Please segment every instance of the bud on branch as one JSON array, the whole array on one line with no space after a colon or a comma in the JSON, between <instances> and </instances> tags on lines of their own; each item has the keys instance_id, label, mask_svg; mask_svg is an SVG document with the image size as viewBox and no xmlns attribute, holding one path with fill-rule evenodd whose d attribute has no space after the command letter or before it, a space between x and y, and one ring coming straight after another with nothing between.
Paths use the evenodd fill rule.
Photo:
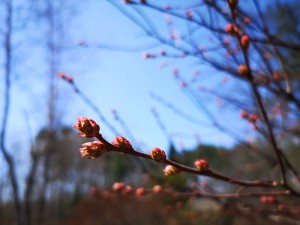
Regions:
<instances>
[{"instance_id":1,"label":"bud on branch","mask_svg":"<svg viewBox=\"0 0 300 225\"><path fill-rule=\"evenodd\" d=\"M94 121L95 120L89 119L85 118L87 117L81 116L81 118L78 118L76 123L72 127L79 131L79 134L84 137L91 138L95 137L99 134L100 128L98 124Z\"/></svg>"}]
</instances>

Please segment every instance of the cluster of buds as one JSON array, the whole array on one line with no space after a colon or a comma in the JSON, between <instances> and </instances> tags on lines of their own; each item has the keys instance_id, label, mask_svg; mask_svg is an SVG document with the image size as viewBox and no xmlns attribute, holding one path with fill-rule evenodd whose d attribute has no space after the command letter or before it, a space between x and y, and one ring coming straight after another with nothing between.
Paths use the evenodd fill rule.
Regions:
<instances>
[{"instance_id":1,"label":"cluster of buds","mask_svg":"<svg viewBox=\"0 0 300 225\"><path fill-rule=\"evenodd\" d=\"M117 182L113 184L112 189L115 192L123 194L130 194L133 190L133 189L130 185L126 185L122 182Z\"/></svg>"},{"instance_id":2,"label":"cluster of buds","mask_svg":"<svg viewBox=\"0 0 300 225\"><path fill-rule=\"evenodd\" d=\"M180 172L180 170L175 167L171 165L167 165L164 169L163 171L165 176L169 176L179 174Z\"/></svg>"},{"instance_id":3,"label":"cluster of buds","mask_svg":"<svg viewBox=\"0 0 300 225\"><path fill-rule=\"evenodd\" d=\"M209 170L209 166L207 161L204 159L199 159L195 161L194 164L196 168L200 171L205 171Z\"/></svg>"},{"instance_id":4,"label":"cluster of buds","mask_svg":"<svg viewBox=\"0 0 300 225\"><path fill-rule=\"evenodd\" d=\"M259 116L255 113L252 113L250 114L244 110L243 109L240 113L240 117L249 121L250 123L255 124L257 124L255 123L259 120Z\"/></svg>"},{"instance_id":5,"label":"cluster of buds","mask_svg":"<svg viewBox=\"0 0 300 225\"><path fill-rule=\"evenodd\" d=\"M259 120L259 116L256 114L254 113L249 115L248 120L249 122L254 124Z\"/></svg>"},{"instance_id":6,"label":"cluster of buds","mask_svg":"<svg viewBox=\"0 0 300 225\"><path fill-rule=\"evenodd\" d=\"M247 76L248 75L250 71L247 65L243 64L239 66L238 69L238 73L242 76Z\"/></svg>"},{"instance_id":7,"label":"cluster of buds","mask_svg":"<svg viewBox=\"0 0 300 225\"><path fill-rule=\"evenodd\" d=\"M91 138L95 137L99 134L100 128L100 127L95 121L91 119L87 119L86 117L82 116L76 120L78 121L72 126L77 130L78 130L80 135L84 137Z\"/></svg>"},{"instance_id":8,"label":"cluster of buds","mask_svg":"<svg viewBox=\"0 0 300 225\"><path fill-rule=\"evenodd\" d=\"M57 77L62 79L70 83L73 83L73 77L69 75L67 75L64 73L61 72L57 74Z\"/></svg>"},{"instance_id":9,"label":"cluster of buds","mask_svg":"<svg viewBox=\"0 0 300 225\"><path fill-rule=\"evenodd\" d=\"M225 31L229 34L233 36L237 35L238 31L238 28L232 24L228 24L225 28Z\"/></svg>"},{"instance_id":10,"label":"cluster of buds","mask_svg":"<svg viewBox=\"0 0 300 225\"><path fill-rule=\"evenodd\" d=\"M81 145L84 147L80 148L80 151L81 157L87 157L92 159L97 158L104 154L107 150L106 146L102 143L98 141L93 141L95 142L88 142Z\"/></svg>"},{"instance_id":11,"label":"cluster of buds","mask_svg":"<svg viewBox=\"0 0 300 225\"><path fill-rule=\"evenodd\" d=\"M131 144L127 139L122 136L117 136L112 142L113 145L117 147L129 149L132 149L132 145Z\"/></svg>"},{"instance_id":12,"label":"cluster of buds","mask_svg":"<svg viewBox=\"0 0 300 225\"><path fill-rule=\"evenodd\" d=\"M95 121L91 119L87 119L86 117L81 116L73 126L76 130L78 130L80 135L84 137L91 138L95 137L99 135L100 127ZM101 142L99 141L96 141L92 142L87 142L83 144L81 149L80 147L80 151L81 157L87 157L92 159L97 158L101 156L108 151L107 146Z\"/></svg>"},{"instance_id":13,"label":"cluster of buds","mask_svg":"<svg viewBox=\"0 0 300 225\"><path fill-rule=\"evenodd\" d=\"M166 159L166 155L164 151L159 148L155 147L157 148L153 148L150 152L150 155L152 159L158 162L164 162Z\"/></svg>"},{"instance_id":14,"label":"cluster of buds","mask_svg":"<svg viewBox=\"0 0 300 225\"><path fill-rule=\"evenodd\" d=\"M277 200L276 199L274 196L261 196L260 198L260 202L263 204L271 204L276 203Z\"/></svg>"}]
</instances>

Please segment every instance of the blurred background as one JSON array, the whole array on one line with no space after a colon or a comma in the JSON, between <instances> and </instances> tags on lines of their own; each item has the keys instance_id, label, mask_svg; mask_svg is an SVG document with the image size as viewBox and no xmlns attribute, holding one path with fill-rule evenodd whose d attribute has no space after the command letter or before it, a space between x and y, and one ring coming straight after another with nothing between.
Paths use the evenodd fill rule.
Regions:
<instances>
[{"instance_id":1,"label":"blurred background","mask_svg":"<svg viewBox=\"0 0 300 225\"><path fill-rule=\"evenodd\" d=\"M206 158L214 170L239 179L263 179L276 180L280 172L266 135L266 127L260 116L248 82L238 74L237 68L244 60L235 38L225 33L225 27L230 21L229 10L225 0L160 0L133 1L110 0L0 0L0 133L1 152L0 157L0 225L72 224L199 224L253 224L254 217L240 208L262 206L259 197L244 201L181 197L175 197L167 194L142 196L126 195L110 190L114 182L123 182L135 189L143 187L150 191L157 183L167 190L189 192L195 189L208 193L230 193L238 191L236 187L217 180L183 174L172 177L164 177L161 165L115 153L110 153L94 160L80 158L79 149L86 139L79 136L72 126L81 115L91 118L100 124L102 135L110 142L118 135L124 136L133 144L134 148L146 153L155 147L163 148L170 159L189 166L198 158ZM255 80L270 118L278 144L284 151L291 164L299 171L299 161L300 129L299 125L300 93L299 85L300 5L298 0L276 0L270 1L244 0L239 3L237 19L240 29L251 37L251 45L248 51ZM271 224L264 210L256 215L255 224ZM272 221L277 224L288 224L292 221ZM267 210L274 206L266 205Z\"/></svg>"}]
</instances>

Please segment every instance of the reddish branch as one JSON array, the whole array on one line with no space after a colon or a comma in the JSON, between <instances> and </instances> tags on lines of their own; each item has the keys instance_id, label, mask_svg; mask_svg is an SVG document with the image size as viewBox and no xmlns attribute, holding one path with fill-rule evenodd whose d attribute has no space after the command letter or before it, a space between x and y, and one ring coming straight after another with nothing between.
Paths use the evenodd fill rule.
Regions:
<instances>
[{"instance_id":1,"label":"reddish branch","mask_svg":"<svg viewBox=\"0 0 300 225\"><path fill-rule=\"evenodd\" d=\"M189 167L167 159L160 163L167 165L170 165L180 170L181 171L193 174L201 175L217 179L222 180L231 184L234 184L242 186L264 187L269 188L275 188L279 186L275 183L271 181L260 180L254 181L244 181L235 179L215 172L210 169L209 169L205 171L200 171L195 168ZM107 151L114 151L123 153L152 160L151 156L148 154L139 151L133 150L135 149L120 148L113 145L104 139L100 133L96 137L100 142L105 144Z\"/></svg>"}]
</instances>

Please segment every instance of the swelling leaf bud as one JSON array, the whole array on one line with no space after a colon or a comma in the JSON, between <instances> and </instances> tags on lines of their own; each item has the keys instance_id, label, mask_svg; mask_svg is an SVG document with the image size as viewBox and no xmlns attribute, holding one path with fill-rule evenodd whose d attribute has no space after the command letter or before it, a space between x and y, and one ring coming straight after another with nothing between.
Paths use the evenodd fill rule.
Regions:
<instances>
[{"instance_id":1,"label":"swelling leaf bud","mask_svg":"<svg viewBox=\"0 0 300 225\"><path fill-rule=\"evenodd\" d=\"M238 28L236 27L232 24L228 24L225 28L225 31L229 34L233 36L237 35L238 31Z\"/></svg>"},{"instance_id":2,"label":"swelling leaf bud","mask_svg":"<svg viewBox=\"0 0 300 225\"><path fill-rule=\"evenodd\" d=\"M76 123L72 127L79 131L79 134L84 137L91 138L95 137L99 134L100 128L98 124L97 124L94 120L90 119L85 118L87 117L81 116L81 118L78 118Z\"/></svg>"},{"instance_id":3,"label":"swelling leaf bud","mask_svg":"<svg viewBox=\"0 0 300 225\"><path fill-rule=\"evenodd\" d=\"M162 191L162 186L160 185L157 185L153 186L152 190L154 193L158 193Z\"/></svg>"},{"instance_id":4,"label":"swelling leaf bud","mask_svg":"<svg viewBox=\"0 0 300 225\"><path fill-rule=\"evenodd\" d=\"M141 196L146 194L146 192L145 188L141 187L139 188L137 188L135 192L136 197L137 196Z\"/></svg>"},{"instance_id":5,"label":"swelling leaf bud","mask_svg":"<svg viewBox=\"0 0 300 225\"><path fill-rule=\"evenodd\" d=\"M81 157L87 157L92 159L97 158L104 154L107 150L106 146L102 143L98 141L93 141L95 142L88 142L81 145L84 147L80 148L80 151Z\"/></svg>"},{"instance_id":6,"label":"swelling leaf bud","mask_svg":"<svg viewBox=\"0 0 300 225\"><path fill-rule=\"evenodd\" d=\"M122 148L132 149L132 146L130 142L125 138L121 136L117 136L112 143L114 146Z\"/></svg>"},{"instance_id":7,"label":"swelling leaf bud","mask_svg":"<svg viewBox=\"0 0 300 225\"><path fill-rule=\"evenodd\" d=\"M179 174L180 172L180 170L173 166L169 165L167 165L164 169L163 171L165 176L169 176Z\"/></svg>"},{"instance_id":8,"label":"swelling leaf bud","mask_svg":"<svg viewBox=\"0 0 300 225\"><path fill-rule=\"evenodd\" d=\"M249 114L244 110L243 109L240 113L240 117L244 119L248 119L249 118Z\"/></svg>"},{"instance_id":9,"label":"swelling leaf bud","mask_svg":"<svg viewBox=\"0 0 300 225\"><path fill-rule=\"evenodd\" d=\"M249 49L248 48L250 44L250 39L248 35L243 35L241 39L241 43L243 48L245 49Z\"/></svg>"},{"instance_id":10,"label":"swelling leaf bud","mask_svg":"<svg viewBox=\"0 0 300 225\"><path fill-rule=\"evenodd\" d=\"M209 168L208 162L204 159L199 159L195 161L194 164L196 168L200 171L207 171Z\"/></svg>"},{"instance_id":11,"label":"swelling leaf bud","mask_svg":"<svg viewBox=\"0 0 300 225\"><path fill-rule=\"evenodd\" d=\"M155 148L151 150L150 155L152 159L158 162L164 162L166 159L166 155L164 151L159 148Z\"/></svg>"},{"instance_id":12,"label":"swelling leaf bud","mask_svg":"<svg viewBox=\"0 0 300 225\"><path fill-rule=\"evenodd\" d=\"M238 67L238 72L241 76L245 76L249 74L249 68L245 65L243 64Z\"/></svg>"}]
</instances>

